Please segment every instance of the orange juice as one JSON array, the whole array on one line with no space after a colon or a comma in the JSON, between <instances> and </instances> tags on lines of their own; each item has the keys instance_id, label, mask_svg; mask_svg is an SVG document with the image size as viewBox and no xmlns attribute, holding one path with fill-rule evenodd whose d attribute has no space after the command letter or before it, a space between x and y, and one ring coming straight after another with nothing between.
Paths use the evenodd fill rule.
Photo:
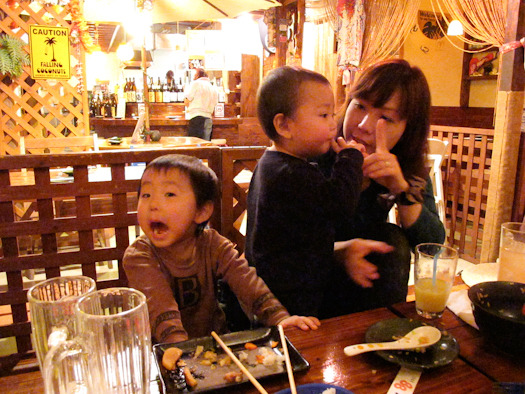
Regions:
<instances>
[{"instance_id":1,"label":"orange juice","mask_svg":"<svg viewBox=\"0 0 525 394\"><path fill-rule=\"evenodd\" d=\"M511 281L525 283L525 244L521 244L524 248L515 248L518 250L513 250L503 247L500 250L498 280L503 281Z\"/></svg>"},{"instance_id":2,"label":"orange juice","mask_svg":"<svg viewBox=\"0 0 525 394\"><path fill-rule=\"evenodd\" d=\"M425 312L436 313L441 313L445 308L451 288L451 283L447 283L445 280L437 279L434 287L431 278L423 278L418 280L415 286L415 290L416 308Z\"/></svg>"}]
</instances>

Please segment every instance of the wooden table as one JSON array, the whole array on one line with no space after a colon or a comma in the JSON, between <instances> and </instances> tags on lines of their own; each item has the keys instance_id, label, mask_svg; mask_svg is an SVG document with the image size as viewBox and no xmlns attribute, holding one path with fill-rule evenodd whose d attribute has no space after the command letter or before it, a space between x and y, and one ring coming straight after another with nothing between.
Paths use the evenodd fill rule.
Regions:
<instances>
[{"instance_id":1,"label":"wooden table","mask_svg":"<svg viewBox=\"0 0 525 394\"><path fill-rule=\"evenodd\" d=\"M114 145L109 142L109 139L99 138L99 150L110 150L133 149L154 149L181 148L208 146L222 146L226 145L226 139L213 139L210 141L194 137L183 137L163 136L159 142L153 142L145 143L142 139L135 144L131 143L131 137L122 137L122 144Z\"/></svg>"},{"instance_id":2,"label":"wooden table","mask_svg":"<svg viewBox=\"0 0 525 394\"><path fill-rule=\"evenodd\" d=\"M296 374L296 385L318 382L329 383L344 387L356 393L386 393L399 370L399 366L388 362L370 352L352 357L344 356L343 349L348 345L363 342L366 329L376 322L397 317L412 317L417 319L413 303L400 303L389 309L383 308L325 320L319 330L306 332L292 328L285 331L288 338L310 364L310 369ZM494 381L525 381L525 363L488 346L477 331L446 310L442 318L434 322L439 327L450 331L458 341L460 346L460 356L449 365L432 370L424 371L416 388L416 393L491 393ZM43 384L40 372L36 370L32 372L0 378L0 387L8 393L43 393ZM288 383L286 376L272 378L261 380L262 385L270 394L287 387ZM235 387L235 393L257 393L257 390L249 383ZM152 379L152 393L159 392L158 382ZM227 394L232 389L219 391Z\"/></svg>"}]
</instances>

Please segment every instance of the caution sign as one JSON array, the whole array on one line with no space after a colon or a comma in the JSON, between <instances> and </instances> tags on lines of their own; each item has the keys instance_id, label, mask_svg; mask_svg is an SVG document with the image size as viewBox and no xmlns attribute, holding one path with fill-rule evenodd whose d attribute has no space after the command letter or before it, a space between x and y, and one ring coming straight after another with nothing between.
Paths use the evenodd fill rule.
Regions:
<instances>
[{"instance_id":1,"label":"caution sign","mask_svg":"<svg viewBox=\"0 0 525 394\"><path fill-rule=\"evenodd\" d=\"M29 37L30 46L31 68L31 77L34 79L70 79L70 65L69 42L69 29L65 27L53 27L38 25L31 25Z\"/></svg>"}]
</instances>

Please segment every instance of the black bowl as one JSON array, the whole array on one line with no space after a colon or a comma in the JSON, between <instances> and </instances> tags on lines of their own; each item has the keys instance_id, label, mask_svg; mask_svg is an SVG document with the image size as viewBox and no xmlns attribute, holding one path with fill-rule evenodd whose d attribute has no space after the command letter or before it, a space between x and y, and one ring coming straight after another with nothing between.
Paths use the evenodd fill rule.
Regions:
<instances>
[{"instance_id":1,"label":"black bowl","mask_svg":"<svg viewBox=\"0 0 525 394\"><path fill-rule=\"evenodd\" d=\"M468 292L469 299L471 300L474 318L481 332L485 337L488 340L509 353L518 354L525 352L525 316L524 312L525 298L525 284L516 282L496 281L479 283L471 287Z\"/></svg>"}]
</instances>

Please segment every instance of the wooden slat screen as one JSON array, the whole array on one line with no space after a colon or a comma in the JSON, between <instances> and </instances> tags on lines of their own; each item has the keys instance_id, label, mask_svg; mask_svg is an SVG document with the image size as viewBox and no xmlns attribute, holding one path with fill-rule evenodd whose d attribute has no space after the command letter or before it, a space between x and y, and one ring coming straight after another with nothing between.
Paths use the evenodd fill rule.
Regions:
<instances>
[{"instance_id":1,"label":"wooden slat screen","mask_svg":"<svg viewBox=\"0 0 525 394\"><path fill-rule=\"evenodd\" d=\"M253 172L258 161L266 149L266 147L232 147L232 148L222 148L222 193L221 204L222 208L221 222L221 226L223 230L223 235L228 238L237 245L237 249L240 253L244 253L245 237L239 230L244 216L246 212L246 202L249 185L242 181L236 182L235 177L245 170Z\"/></svg>"},{"instance_id":2,"label":"wooden slat screen","mask_svg":"<svg viewBox=\"0 0 525 394\"><path fill-rule=\"evenodd\" d=\"M449 141L448 154L443 167L444 192L446 204L447 232L447 242L458 249L462 258L472 262L480 262L482 235L486 209L492 152L494 129L467 128L431 125L431 137Z\"/></svg>"},{"instance_id":3,"label":"wooden slat screen","mask_svg":"<svg viewBox=\"0 0 525 394\"><path fill-rule=\"evenodd\" d=\"M1 242L0 263L0 305L2 318L0 322L0 340L16 340L16 353L6 357L0 357L0 367L32 354L26 290L36 282L23 277L30 272L37 272L38 280L67 274L68 270L74 268L97 281L97 288L125 286L127 282L121 264L123 254L130 242L129 231L137 225L136 210L136 197L139 179L126 179L126 165L149 162L161 154L175 153L192 155L202 159L219 175L221 166L220 148L215 147L150 150L77 153L50 155L7 156L0 159L0 238ZM58 183L54 181L53 169L73 166L74 182ZM93 170L93 166L100 166L111 173L111 181L89 181L89 172ZM116 277L107 278L102 275L104 266L110 262L118 265ZM217 202L210 225L220 231L220 202ZM114 244L101 243L100 232L114 236ZM72 236L73 240L69 241L65 236Z\"/></svg>"},{"instance_id":4,"label":"wooden slat screen","mask_svg":"<svg viewBox=\"0 0 525 394\"><path fill-rule=\"evenodd\" d=\"M70 44L71 80L32 80L30 66L26 66L21 76L15 80L0 74L0 140L0 155L13 155L19 153L19 136L28 136L25 138L59 137L89 134L89 120L87 108L87 93L80 82L85 79L85 55L82 45ZM0 1L0 32L28 41L29 30L31 25L70 27L71 16L68 7L56 6L41 6L37 1ZM29 44L24 48L29 54Z\"/></svg>"}]
</instances>

